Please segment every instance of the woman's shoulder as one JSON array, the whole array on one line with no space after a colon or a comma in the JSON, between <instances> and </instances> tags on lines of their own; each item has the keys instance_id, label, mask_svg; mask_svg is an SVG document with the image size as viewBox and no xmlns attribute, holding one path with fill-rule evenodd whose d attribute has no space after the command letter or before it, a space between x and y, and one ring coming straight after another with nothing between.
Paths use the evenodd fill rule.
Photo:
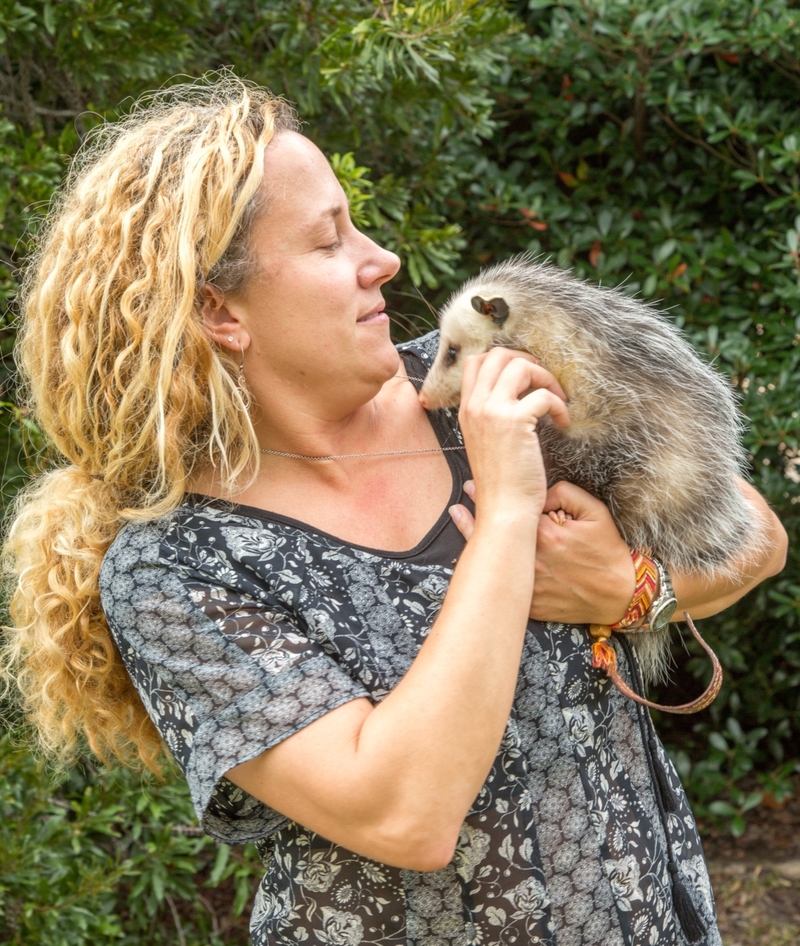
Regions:
<instances>
[{"instance_id":1,"label":"woman's shoulder","mask_svg":"<svg viewBox=\"0 0 800 946\"><path fill-rule=\"evenodd\" d=\"M155 519L128 523L119 531L105 554L100 579L112 572L128 571L139 566L153 566L170 569L176 566L194 551L226 547L226 526L234 525L246 526L245 517L238 515L231 505L206 497L187 495L182 503L173 510ZM260 524L252 522L252 529L258 529Z\"/></svg>"}]
</instances>

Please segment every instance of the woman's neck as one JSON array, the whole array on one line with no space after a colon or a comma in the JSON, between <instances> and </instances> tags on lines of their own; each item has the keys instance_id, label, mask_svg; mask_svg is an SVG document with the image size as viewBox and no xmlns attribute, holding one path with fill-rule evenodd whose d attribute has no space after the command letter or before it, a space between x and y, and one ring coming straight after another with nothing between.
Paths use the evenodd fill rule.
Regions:
<instances>
[{"instance_id":1,"label":"woman's neck","mask_svg":"<svg viewBox=\"0 0 800 946\"><path fill-rule=\"evenodd\" d=\"M303 475L310 475L318 482L333 485L350 481L354 473L353 455L373 455L377 453L412 450L424 439L426 448L430 446L430 426L418 400L416 391L407 379L402 364L399 374L385 383L373 398L345 414L340 414L329 406L311 404L302 400L289 411L284 400L276 398L267 412L256 406L251 410L255 416L254 426L258 440L264 452L255 484L300 474L302 465L309 468ZM190 490L221 497L224 493L211 469L204 469L191 478ZM317 457L348 458L340 462L316 462L299 459Z\"/></svg>"},{"instance_id":2,"label":"woman's neck","mask_svg":"<svg viewBox=\"0 0 800 946\"><path fill-rule=\"evenodd\" d=\"M267 410L257 408L254 426L259 443L266 450L290 453L313 457L360 453L371 451L385 438L396 436L397 414L414 406L409 402L416 401L417 395L403 374L387 381L370 400L354 405L346 401L334 402L297 398L294 403L277 401L271 404Z\"/></svg>"},{"instance_id":3,"label":"woman's neck","mask_svg":"<svg viewBox=\"0 0 800 946\"><path fill-rule=\"evenodd\" d=\"M223 491L208 471L194 480L192 491L223 498L297 520L349 542L371 548L405 550L414 547L436 522L451 499L452 481L449 465L427 415L419 403L414 387L407 381L392 381L386 384L379 397L339 425L321 424L318 418L304 416L275 441L287 452L310 456L335 456L355 453L367 456L316 461L263 453L258 474L247 488L233 495ZM375 456L383 451L397 455Z\"/></svg>"}]
</instances>

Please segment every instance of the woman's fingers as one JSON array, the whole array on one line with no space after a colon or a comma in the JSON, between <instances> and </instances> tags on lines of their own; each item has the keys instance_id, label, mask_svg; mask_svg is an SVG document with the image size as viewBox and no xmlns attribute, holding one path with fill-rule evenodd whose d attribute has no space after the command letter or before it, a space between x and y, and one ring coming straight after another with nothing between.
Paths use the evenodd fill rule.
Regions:
<instances>
[{"instance_id":1,"label":"woman's fingers","mask_svg":"<svg viewBox=\"0 0 800 946\"><path fill-rule=\"evenodd\" d=\"M536 573L531 615L534 619L583 623L612 623L622 616L633 592L634 577L631 556L627 545L620 535L608 508L598 499L576 485L563 481L551 487L547 492L538 533Z\"/></svg>"},{"instance_id":2,"label":"woman's fingers","mask_svg":"<svg viewBox=\"0 0 800 946\"><path fill-rule=\"evenodd\" d=\"M462 383L462 401L473 394L485 398L495 387L502 376L506 375L506 369L513 365L516 370L506 378L519 383L528 382L514 392L512 396L517 397L532 389L547 389L566 403L567 397L556 378L544 368L529 353L503 348L494 348L480 355L470 356L465 360Z\"/></svg>"},{"instance_id":3,"label":"woman's fingers","mask_svg":"<svg viewBox=\"0 0 800 946\"><path fill-rule=\"evenodd\" d=\"M486 395L492 389L504 367L516 356L522 357L522 353L514 353L507 349L499 348L494 348L481 354L468 356L464 362L462 381L462 403L466 397L474 393Z\"/></svg>"},{"instance_id":4,"label":"woman's fingers","mask_svg":"<svg viewBox=\"0 0 800 946\"><path fill-rule=\"evenodd\" d=\"M540 389L549 391L563 402L567 402L567 397L562 387L554 375L542 366L528 353L504 349L494 349L503 353L503 367L500 373L500 378L512 376L528 382L528 387L519 393L521 394Z\"/></svg>"},{"instance_id":5,"label":"woman's fingers","mask_svg":"<svg viewBox=\"0 0 800 946\"><path fill-rule=\"evenodd\" d=\"M449 513L459 531L468 542L474 532L475 522L472 513L463 505L459 504L455 504L448 509Z\"/></svg>"},{"instance_id":6,"label":"woman's fingers","mask_svg":"<svg viewBox=\"0 0 800 946\"><path fill-rule=\"evenodd\" d=\"M464 386L462 392L462 409L468 413L476 404L502 408L518 405L522 413L528 413L533 423L545 414L549 414L556 425L563 428L569 426L569 415L563 392L552 374L537 364L528 356L524 358L517 353L502 349L494 349L485 355L475 357L476 363L468 374L465 365Z\"/></svg>"},{"instance_id":7,"label":"woman's fingers","mask_svg":"<svg viewBox=\"0 0 800 946\"><path fill-rule=\"evenodd\" d=\"M563 526L565 522L575 519L573 515L560 508L556 510L551 510L547 512L548 518L557 525Z\"/></svg>"},{"instance_id":8,"label":"woman's fingers","mask_svg":"<svg viewBox=\"0 0 800 946\"><path fill-rule=\"evenodd\" d=\"M564 399L552 389L561 390L553 376L531 358L509 350L494 349L489 352L466 360L459 416L471 465L481 495L480 516L507 515L521 505L538 506L537 516L546 491L546 480L538 438L534 435L539 419L548 413L555 424L563 428L569 424L569 414Z\"/></svg>"},{"instance_id":9,"label":"woman's fingers","mask_svg":"<svg viewBox=\"0 0 800 946\"><path fill-rule=\"evenodd\" d=\"M462 504L456 504L450 507L448 511L458 529L467 541L470 539L474 530L475 521L472 511L466 506ZM476 491L474 480L466 480L463 486L463 491L469 498L474 503Z\"/></svg>"},{"instance_id":10,"label":"woman's fingers","mask_svg":"<svg viewBox=\"0 0 800 946\"><path fill-rule=\"evenodd\" d=\"M552 511L562 510L569 519L599 519L609 515L607 508L602 501L575 484L563 480L558 482L548 489L543 510L546 514Z\"/></svg>"},{"instance_id":11,"label":"woman's fingers","mask_svg":"<svg viewBox=\"0 0 800 946\"><path fill-rule=\"evenodd\" d=\"M553 422L557 427L564 428L568 427L570 422L568 408L564 401L550 390L544 388L540 388L524 396L519 402L522 408L529 411L537 419L549 414Z\"/></svg>"}]
</instances>

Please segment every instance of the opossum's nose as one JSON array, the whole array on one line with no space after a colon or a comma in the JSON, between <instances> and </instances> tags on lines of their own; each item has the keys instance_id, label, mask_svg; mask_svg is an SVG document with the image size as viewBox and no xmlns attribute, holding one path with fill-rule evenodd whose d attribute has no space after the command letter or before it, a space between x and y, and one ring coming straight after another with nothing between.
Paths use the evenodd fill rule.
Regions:
<instances>
[{"instance_id":1,"label":"opossum's nose","mask_svg":"<svg viewBox=\"0 0 800 946\"><path fill-rule=\"evenodd\" d=\"M419 401L422 407L426 410L432 410L431 404L426 394L423 389L418 395Z\"/></svg>"}]
</instances>

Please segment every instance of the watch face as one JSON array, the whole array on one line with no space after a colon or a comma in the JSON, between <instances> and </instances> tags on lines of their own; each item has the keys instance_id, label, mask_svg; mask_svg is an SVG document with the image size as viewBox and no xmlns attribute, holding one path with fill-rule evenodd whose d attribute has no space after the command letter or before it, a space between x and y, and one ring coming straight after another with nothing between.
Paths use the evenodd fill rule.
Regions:
<instances>
[{"instance_id":1,"label":"watch face","mask_svg":"<svg viewBox=\"0 0 800 946\"><path fill-rule=\"evenodd\" d=\"M677 605L677 600L673 595L656 604L651 614L649 623L651 630L658 631L662 630L669 624Z\"/></svg>"}]
</instances>

